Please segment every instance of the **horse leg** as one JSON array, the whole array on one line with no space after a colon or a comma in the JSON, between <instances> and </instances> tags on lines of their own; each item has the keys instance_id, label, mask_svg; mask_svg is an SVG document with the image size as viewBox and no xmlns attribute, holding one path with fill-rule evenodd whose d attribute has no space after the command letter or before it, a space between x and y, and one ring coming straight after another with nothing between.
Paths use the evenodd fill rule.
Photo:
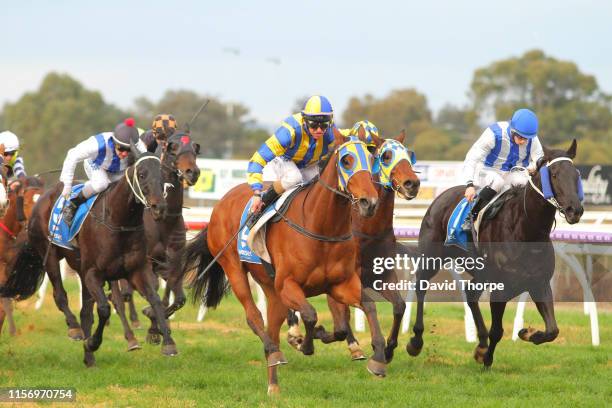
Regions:
<instances>
[{"instance_id":1,"label":"horse leg","mask_svg":"<svg viewBox=\"0 0 612 408\"><path fill-rule=\"evenodd\" d=\"M82 307L80 313L81 326L84 334L85 338L89 338L91 335L91 331L93 324L94 320L93 311L94 300L91 294L85 285L82 285L81 295L82 297Z\"/></svg>"},{"instance_id":2,"label":"horse leg","mask_svg":"<svg viewBox=\"0 0 612 408\"><path fill-rule=\"evenodd\" d=\"M388 365L392 360L394 355L394 351L398 344L398 338L402 320L406 309L406 305L401 295L398 291L392 291L386 290L381 293L385 299L386 299L392 304L393 310L393 324L386 342L385 357Z\"/></svg>"},{"instance_id":3,"label":"horse leg","mask_svg":"<svg viewBox=\"0 0 612 408\"><path fill-rule=\"evenodd\" d=\"M492 318L491 328L489 334L489 346L484 356L483 361L485 368L490 368L493 362L493 358L496 346L503 336L503 317L507 301L497 301L493 298L490 302L490 306Z\"/></svg>"},{"instance_id":4,"label":"horse leg","mask_svg":"<svg viewBox=\"0 0 612 408\"><path fill-rule=\"evenodd\" d=\"M63 286L60 269L59 261L54 248L49 249L49 253L45 267L48 275L53 287L53 296L57 307L64 313L68 327L68 337L74 340L83 340L85 336L75 316L70 309L67 294Z\"/></svg>"},{"instance_id":5,"label":"horse leg","mask_svg":"<svg viewBox=\"0 0 612 408\"><path fill-rule=\"evenodd\" d=\"M304 337L300 329L299 323L299 319L295 311L288 309L287 318L287 322L289 329L287 333L287 341L290 346L299 351L301 351L301 347L303 343Z\"/></svg>"},{"instance_id":6,"label":"horse leg","mask_svg":"<svg viewBox=\"0 0 612 408\"><path fill-rule=\"evenodd\" d=\"M175 343L171 336L171 333L165 318L164 309L162 302L154 288L157 277L147 273L146 267L145 267L131 274L130 281L143 297L145 297L151 306L163 338L162 345L162 354L169 356L173 356L179 353L178 352Z\"/></svg>"},{"instance_id":7,"label":"horse leg","mask_svg":"<svg viewBox=\"0 0 612 408\"><path fill-rule=\"evenodd\" d=\"M128 305L130 322L135 329L140 329L141 325L135 305L133 297L133 289L130 284L126 281L124 281L126 287L124 291L124 301L126 301Z\"/></svg>"},{"instance_id":8,"label":"horse leg","mask_svg":"<svg viewBox=\"0 0 612 408\"><path fill-rule=\"evenodd\" d=\"M347 311L347 336L346 340L351 357L352 361L362 360L366 360L367 358L360 345L356 337L355 336L350 323L351 322L350 307Z\"/></svg>"},{"instance_id":9,"label":"horse leg","mask_svg":"<svg viewBox=\"0 0 612 408\"><path fill-rule=\"evenodd\" d=\"M84 362L87 367L92 367L95 363L95 358L93 353L99 349L103 339L103 334L106 323L110 316L111 311L109 303L104 291L104 280L96 276L97 269L91 268L86 272L83 284L87 286L87 288L95 300L99 319L98 324L95 331L91 337L88 337L84 343Z\"/></svg>"},{"instance_id":10,"label":"horse leg","mask_svg":"<svg viewBox=\"0 0 612 408\"><path fill-rule=\"evenodd\" d=\"M282 288L279 293L284 304L290 308L299 311L306 330L306 334L303 341L301 350L304 355L310 355L314 354L314 343L315 327L318 319L316 311L312 305L308 302L302 289L293 279L288 278L283 281Z\"/></svg>"},{"instance_id":11,"label":"horse leg","mask_svg":"<svg viewBox=\"0 0 612 408\"><path fill-rule=\"evenodd\" d=\"M538 291L530 291L530 294L535 303L537 308L545 323L545 332L534 330L536 329L530 328L526 329L524 328L519 331L519 336L522 340L531 342L537 345L555 340L559 333L559 330L555 319L553 298L550 284L547 284Z\"/></svg>"},{"instance_id":12,"label":"horse leg","mask_svg":"<svg viewBox=\"0 0 612 408\"><path fill-rule=\"evenodd\" d=\"M4 306L4 298L1 298L2 302L0 302L0 335L1 335L4 322L6 315L5 309Z\"/></svg>"},{"instance_id":13,"label":"horse leg","mask_svg":"<svg viewBox=\"0 0 612 408\"><path fill-rule=\"evenodd\" d=\"M9 336L15 336L17 332L16 329L15 322L13 316L13 308L12 299L8 298L0 298L0 310L3 309L5 314L8 321L9 329ZM0 317L0 334L2 329L2 321L5 319L2 317Z\"/></svg>"},{"instance_id":14,"label":"horse leg","mask_svg":"<svg viewBox=\"0 0 612 408\"><path fill-rule=\"evenodd\" d=\"M417 306L415 322L413 326L413 331L414 335L406 346L406 350L408 354L414 357L419 355L423 346L423 340L424 324L423 320L424 304L424 300L427 290L421 289L420 280L428 281L439 271L435 270L429 270L419 269L416 274L416 287L415 289L417 301Z\"/></svg>"},{"instance_id":15,"label":"horse leg","mask_svg":"<svg viewBox=\"0 0 612 408\"><path fill-rule=\"evenodd\" d=\"M116 311L121 321L123 328L124 332L124 336L128 343L128 351L136 350L141 348L138 342L135 337L133 332L128 322L126 317L124 300L120 290L118 281L111 281L111 299Z\"/></svg>"},{"instance_id":16,"label":"horse leg","mask_svg":"<svg viewBox=\"0 0 612 408\"><path fill-rule=\"evenodd\" d=\"M146 338L146 342L149 344L158 345L161 343L161 332L158 325L156 316L151 306L146 306L141 312L150 320L151 324L148 330ZM147 275L151 277L155 292L157 293L159 286L159 278L153 273L152 268L152 263L149 261L145 267Z\"/></svg>"},{"instance_id":17,"label":"horse leg","mask_svg":"<svg viewBox=\"0 0 612 408\"><path fill-rule=\"evenodd\" d=\"M467 303L470 309L477 329L477 333L479 340L479 342L474 351L474 359L479 363L483 363L484 356L488 347L488 336L489 334L480 309L479 306L479 299L483 291L469 290L465 290ZM471 281L475 283L475 280Z\"/></svg>"},{"instance_id":18,"label":"horse leg","mask_svg":"<svg viewBox=\"0 0 612 408\"><path fill-rule=\"evenodd\" d=\"M166 308L166 317L169 317L184 306L187 299L183 289L183 280L184 276L180 267L180 258L179 253L171 248L168 248L166 257L168 261L169 268L166 292L169 298L169 290L171 290L174 295L173 303ZM182 248L184 245L184 241L181 246Z\"/></svg>"},{"instance_id":19,"label":"horse leg","mask_svg":"<svg viewBox=\"0 0 612 408\"><path fill-rule=\"evenodd\" d=\"M280 331L288 312L288 308L284 305L278 296L271 287L263 287L267 300L267 333L271 341L279 348L280 346ZM268 362L268 395L276 395L280 393L278 382L277 370L278 366L288 363L281 351L265 354Z\"/></svg>"},{"instance_id":20,"label":"horse leg","mask_svg":"<svg viewBox=\"0 0 612 408\"><path fill-rule=\"evenodd\" d=\"M347 338L349 322L348 323L349 310L347 305L337 302L333 297L328 295L327 298L328 306L333 318L333 325L334 329L333 333L327 332L321 324L315 328L315 338L320 340L326 344L338 341L343 341Z\"/></svg>"}]
</instances>

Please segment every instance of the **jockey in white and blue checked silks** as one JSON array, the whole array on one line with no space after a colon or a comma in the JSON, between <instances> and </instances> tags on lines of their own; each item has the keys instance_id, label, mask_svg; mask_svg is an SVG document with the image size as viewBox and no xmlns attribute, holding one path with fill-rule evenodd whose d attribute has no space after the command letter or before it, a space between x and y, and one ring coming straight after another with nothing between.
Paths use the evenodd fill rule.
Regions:
<instances>
[{"instance_id":1,"label":"jockey in white and blue checked silks","mask_svg":"<svg viewBox=\"0 0 612 408\"><path fill-rule=\"evenodd\" d=\"M128 166L128 156L130 152L130 142L134 143L137 150L142 153L148 150L139 137L138 131L132 118L128 118L122 123L118 124L113 132L104 132L90 137L68 151L61 173L60 178L64 185L62 194L66 199L66 204L63 213L63 219L67 224L71 225L76 209L90 197L105 190L111 182L115 181L123 176L123 172ZM84 162L84 168L89 180L84 185L83 189L74 198L70 199L71 190L76 166L79 162Z\"/></svg>"},{"instance_id":2,"label":"jockey in white and blue checked silks","mask_svg":"<svg viewBox=\"0 0 612 408\"><path fill-rule=\"evenodd\" d=\"M510 175L512 167L519 166L535 171L537 160L543 156L543 149L537 135L538 129L538 119L534 112L528 109L519 109L513 115L509 122L505 121L497 122L489 126L467 153L464 163L462 175L467 187L465 193L465 198L470 202L476 199L473 206L472 215L474 219L482 208L500 191L514 179ZM480 187L481 191L476 198L476 186ZM471 229L471 225L466 225L465 229Z\"/></svg>"}]
</instances>

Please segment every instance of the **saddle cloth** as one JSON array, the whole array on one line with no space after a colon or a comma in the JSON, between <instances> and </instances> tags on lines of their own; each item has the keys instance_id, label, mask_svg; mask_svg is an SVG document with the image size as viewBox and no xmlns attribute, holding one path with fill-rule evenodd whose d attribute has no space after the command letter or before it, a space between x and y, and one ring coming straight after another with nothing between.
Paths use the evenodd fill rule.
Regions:
<instances>
[{"instance_id":1,"label":"saddle cloth","mask_svg":"<svg viewBox=\"0 0 612 408\"><path fill-rule=\"evenodd\" d=\"M49 221L48 228L50 240L54 244L67 249L73 249L77 246L73 241L80 230L92 207L98 195L93 195L77 209L70 229L63 219L62 212L64 206L65 200L63 196L58 197L53 207ZM83 184L79 184L72 187L71 198L75 197L83 189Z\"/></svg>"},{"instance_id":2,"label":"saddle cloth","mask_svg":"<svg viewBox=\"0 0 612 408\"><path fill-rule=\"evenodd\" d=\"M239 236L237 242L237 248L239 255L241 261L258 264L262 264L262 259L266 262L271 263L271 259L266 246L266 223L278 213L288 199L302 185L298 185L286 191L271 205L267 207L262 215L252 229L245 226ZM247 219L251 205L252 197L247 203L241 215L240 225L242 225Z\"/></svg>"}]
</instances>

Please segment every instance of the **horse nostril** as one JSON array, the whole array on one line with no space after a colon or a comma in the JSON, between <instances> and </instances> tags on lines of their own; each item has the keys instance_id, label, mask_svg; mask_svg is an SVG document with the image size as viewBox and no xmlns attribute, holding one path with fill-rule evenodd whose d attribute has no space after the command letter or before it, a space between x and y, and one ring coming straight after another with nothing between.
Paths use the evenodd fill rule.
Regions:
<instances>
[{"instance_id":1,"label":"horse nostril","mask_svg":"<svg viewBox=\"0 0 612 408\"><path fill-rule=\"evenodd\" d=\"M413 182L410 180L409 180L405 182L404 183L403 185L405 189L409 189L413 186Z\"/></svg>"}]
</instances>

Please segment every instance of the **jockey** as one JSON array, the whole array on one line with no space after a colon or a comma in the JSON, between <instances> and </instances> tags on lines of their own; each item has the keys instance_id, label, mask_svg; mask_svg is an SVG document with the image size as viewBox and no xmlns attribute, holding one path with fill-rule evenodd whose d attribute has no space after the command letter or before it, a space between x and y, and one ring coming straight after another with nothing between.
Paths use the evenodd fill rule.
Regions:
<instances>
[{"instance_id":1,"label":"jockey","mask_svg":"<svg viewBox=\"0 0 612 408\"><path fill-rule=\"evenodd\" d=\"M476 198L472 211L472 218L476 219L478 212L506 185L513 181L509 176L512 168L518 165L527 168L530 172L535 171L537 160L543 156L542 146L537 136L538 126L538 119L534 112L528 109L518 109L513 115L510 122L503 121L494 123L487 128L467 153L463 168L463 177L466 183L465 198L471 202ZM471 230L471 221L469 216L463 229ZM479 164L484 165L477 176L475 173ZM482 187L477 198L475 187Z\"/></svg>"},{"instance_id":2,"label":"jockey","mask_svg":"<svg viewBox=\"0 0 612 408\"><path fill-rule=\"evenodd\" d=\"M8 130L0 133L0 144L4 146L4 151L1 163L3 162L7 169L7 177L16 177L17 179L21 179L27 176L25 169L23 160L19 153L20 144L17 136L12 132Z\"/></svg>"},{"instance_id":3,"label":"jockey","mask_svg":"<svg viewBox=\"0 0 612 408\"><path fill-rule=\"evenodd\" d=\"M113 132L105 132L90 137L69 150L65 159L60 177L64 185L62 193L66 200L63 212L63 219L70 226L77 208L90 197L101 192L107 188L110 183L117 180L123 176L123 172L128 166L128 156L130 152L130 142L136 142L136 149L141 153L147 151L145 144L138 137L138 131L134 124L134 119L130 118L117 125ZM76 197L69 199L75 170L77 163L83 161L86 174L89 179Z\"/></svg>"},{"instance_id":4,"label":"jockey","mask_svg":"<svg viewBox=\"0 0 612 408\"><path fill-rule=\"evenodd\" d=\"M333 109L327 97L315 95L307 100L302 111L286 118L272 136L268 138L251 158L247 170L247 180L254 194L251 206L251 213L258 213L267 205L274 201L284 191L300 183L308 181L318 175L318 168L317 164L322 157L326 156L334 139ZM262 195L263 183L263 169L269 162L276 179L268 190ZM250 226L254 225L257 218L252 216Z\"/></svg>"},{"instance_id":5,"label":"jockey","mask_svg":"<svg viewBox=\"0 0 612 408\"><path fill-rule=\"evenodd\" d=\"M172 136L178 127L177 123L173 115L169 114L158 114L154 119L150 130L143 133L140 137L146 146L148 151L154 153L159 145L163 146L170 136Z\"/></svg>"}]
</instances>

